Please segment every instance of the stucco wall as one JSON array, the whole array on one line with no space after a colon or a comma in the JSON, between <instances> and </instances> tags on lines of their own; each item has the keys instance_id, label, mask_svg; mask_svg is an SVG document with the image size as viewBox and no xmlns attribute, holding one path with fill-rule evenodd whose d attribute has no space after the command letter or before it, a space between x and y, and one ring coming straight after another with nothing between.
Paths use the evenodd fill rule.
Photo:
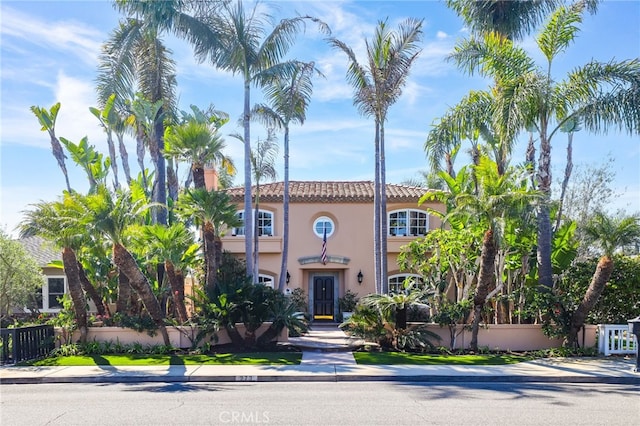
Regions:
<instances>
[{"instance_id":1,"label":"stucco wall","mask_svg":"<svg viewBox=\"0 0 640 426\"><path fill-rule=\"evenodd\" d=\"M151 346L164 344L161 334L157 334L152 336L145 332L138 332L132 329L117 327L88 327L87 341L106 342L119 343L125 345L137 343L144 346ZM195 328L185 327L167 327L170 342L173 347L178 348L187 348L191 347L191 341L188 337L193 337L197 331ZM61 328L56 328L56 344L74 342L78 340L80 336L79 331L76 330L73 334L72 339L68 339ZM231 342L225 330L223 330L218 333L218 340L215 344L219 345L226 344ZM288 342L288 329L284 328L277 338L278 342ZM264 323L256 332L256 337L260 336L270 325L270 323ZM245 329L244 324L238 324L237 327L241 334L244 335ZM209 341L214 345L214 342L204 338L202 342Z\"/></svg>"},{"instance_id":2,"label":"stucco wall","mask_svg":"<svg viewBox=\"0 0 640 426\"><path fill-rule=\"evenodd\" d=\"M374 275L374 266L373 203L294 203L290 203L289 253L287 262L290 279L286 292L299 287L309 294L309 285L314 275L331 274L336 278L338 291L337 297L341 297L348 288L360 296L375 292ZM274 236L260 236L260 254L259 265L260 273L273 276L277 285L279 279L282 251L283 215L283 203L267 203L261 202L260 208L274 213ZM327 237L327 253L330 261L325 265L317 261L305 264L299 263L301 258L321 255L322 239L313 233L313 223L319 216L327 216L332 219L335 225L335 233ZM401 246L407 244L416 237L388 237L388 270L390 275L398 273L397 258ZM229 235L222 238L223 249L244 257L244 237ZM388 203L388 211L399 209L417 209L424 210L428 207L442 210L443 206L434 202L419 207L416 203ZM428 229L438 229L441 223L438 218L430 216ZM332 256L348 259L345 263L333 261ZM359 270L364 275L363 282L358 284L357 277Z\"/></svg>"},{"instance_id":3,"label":"stucco wall","mask_svg":"<svg viewBox=\"0 0 640 426\"><path fill-rule=\"evenodd\" d=\"M478 347L486 347L491 350L512 351L527 351L562 347L562 339L551 339L543 334L541 325L527 325L498 324L480 328L478 335ZM586 325L584 336L580 332L579 341L581 347L596 347L597 325ZM455 349L468 349L471 338L471 332L458 327L456 331L456 338ZM428 326L429 330L439 335L442 339L438 345L449 347L450 343L449 327L441 327L435 324Z\"/></svg>"}]
</instances>

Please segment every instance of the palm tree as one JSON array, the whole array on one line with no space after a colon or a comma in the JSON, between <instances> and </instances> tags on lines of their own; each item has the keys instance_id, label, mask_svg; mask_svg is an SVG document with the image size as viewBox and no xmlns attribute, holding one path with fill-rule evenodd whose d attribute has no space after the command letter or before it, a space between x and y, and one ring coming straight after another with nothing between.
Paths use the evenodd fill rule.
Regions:
<instances>
[{"instance_id":1,"label":"palm tree","mask_svg":"<svg viewBox=\"0 0 640 426\"><path fill-rule=\"evenodd\" d=\"M250 130L251 108L251 86L264 87L278 78L292 75L297 69L297 61L281 61L295 41L297 35L308 16L283 19L274 26L270 33L266 31L271 17L259 11L257 2L249 14L245 12L242 2L224 2L217 13L211 13L205 18L210 32L192 33L190 39L194 45L196 57L202 61L209 61L219 68L242 76L244 91L244 103L242 119L244 131L243 137L244 143L244 207L245 247L247 274L253 274L252 238L253 234L251 184L251 134Z\"/></svg>"},{"instance_id":2,"label":"palm tree","mask_svg":"<svg viewBox=\"0 0 640 426\"><path fill-rule=\"evenodd\" d=\"M566 79L560 80L552 75L552 66L555 59L569 47L576 35L585 4L580 3L569 7L560 7L553 13L537 38L537 44L546 61L545 67L537 66L525 50L516 46L509 40L492 33L465 41L458 45L451 57L459 66L469 72L493 77L497 85L496 107L492 119L508 139L525 128L534 129L540 142L537 176L538 188L545 198L538 211L538 264L539 284L550 289L553 284L551 258L551 247L552 233L550 217L551 173L551 143L554 135L560 131L565 123L571 120L579 120L584 129L598 133L606 131L613 127L638 135L640 129L640 59L604 63L593 61L570 72Z\"/></svg>"},{"instance_id":3,"label":"palm tree","mask_svg":"<svg viewBox=\"0 0 640 426\"><path fill-rule=\"evenodd\" d=\"M222 151L227 147L219 131L220 121L213 123L190 115L184 124L166 127L165 136L165 154L178 160L190 163L195 188L205 188L205 165L216 164L226 168L228 173L235 173L235 168L232 159L226 156Z\"/></svg>"},{"instance_id":4,"label":"palm tree","mask_svg":"<svg viewBox=\"0 0 640 426\"><path fill-rule=\"evenodd\" d=\"M289 200L290 196L289 179L289 133L291 124L296 123L303 125L306 118L306 111L310 102L313 88L311 77L316 66L312 63L301 63L299 68L289 80L278 79L265 88L265 95L270 105L259 104L254 107L251 114L252 118L262 122L266 127L282 130L284 134L284 180L283 203L283 238L282 259L278 285L278 290L284 293L288 258L289 236Z\"/></svg>"},{"instance_id":5,"label":"palm tree","mask_svg":"<svg viewBox=\"0 0 640 426\"><path fill-rule=\"evenodd\" d=\"M109 154L111 161L111 168L113 172L114 183L115 189L119 188L117 160L115 146L113 139L113 135L118 118L114 107L115 101L115 94L112 94L106 102L102 110L92 107L89 108L90 112L99 120L101 126L105 132L107 137L107 143Z\"/></svg>"},{"instance_id":6,"label":"palm tree","mask_svg":"<svg viewBox=\"0 0 640 426\"><path fill-rule=\"evenodd\" d=\"M371 43L366 40L367 64L363 66L358 61L352 49L342 42L334 38L330 39L331 45L345 53L349 61L347 79L354 89L354 104L362 115L374 118L375 128L374 234L375 270L376 290L384 294L388 291L387 272L387 232L386 209L386 178L384 136L384 127L389 107L397 101L400 96L412 65L421 51L418 47L422 34L422 20L408 19L400 23L397 31L390 30L385 20L379 22Z\"/></svg>"},{"instance_id":7,"label":"palm tree","mask_svg":"<svg viewBox=\"0 0 640 426\"><path fill-rule=\"evenodd\" d=\"M61 104L58 102L49 109L36 106L31 106L31 110L38 120L42 127L41 131L47 131L49 135L53 154L57 161L59 166L63 173L68 191L71 192L72 190L70 186L68 175L65 163L65 155L61 145L55 133L55 128L57 117Z\"/></svg>"},{"instance_id":8,"label":"palm tree","mask_svg":"<svg viewBox=\"0 0 640 426\"><path fill-rule=\"evenodd\" d=\"M35 209L26 212L25 218L21 224L21 236L39 235L53 242L62 249L62 259L70 295L72 300L76 323L80 332L80 342L86 342L87 334L87 316L86 301L81 282L79 268L79 263L75 253L85 236L85 228L78 225L79 217L68 192L63 202L41 202L34 205ZM95 298L96 305L101 304L101 298Z\"/></svg>"},{"instance_id":9,"label":"palm tree","mask_svg":"<svg viewBox=\"0 0 640 426\"><path fill-rule=\"evenodd\" d=\"M437 191L427 192L419 201L449 199L453 205L453 209L444 219L454 227L462 225L471 227L475 219L477 225L484 227L484 235L482 243L480 262L480 269L473 300L474 308L474 317L472 325L472 338L470 344L472 350L477 351L478 347L477 337L483 308L487 300L489 290L495 279L495 260L505 226L505 222L511 218L520 216L523 208L530 203L537 199L538 195L529 189L527 184L528 176L513 169L506 170L503 174L499 173L497 163L484 156L479 159L478 164L473 166L472 173L475 185L464 185L467 190L456 193Z\"/></svg>"},{"instance_id":10,"label":"palm tree","mask_svg":"<svg viewBox=\"0 0 640 426\"><path fill-rule=\"evenodd\" d=\"M634 242L640 237L640 217L636 216L613 218L601 212L597 212L591 221L585 229L586 233L590 236L593 242L599 242L603 253L597 264L596 270L581 302L571 316L570 328L567 338L567 346L578 347L578 332L583 326L587 315L596 304L606 285L614 268L613 253L619 248Z\"/></svg>"},{"instance_id":11,"label":"palm tree","mask_svg":"<svg viewBox=\"0 0 640 426\"><path fill-rule=\"evenodd\" d=\"M259 266L259 214L260 192L260 183L264 180L275 180L277 176L277 172L275 168L275 161L278 151L277 141L273 129L269 129L267 139L263 140L258 139L256 146L252 153L251 159L253 175L256 183L254 221L254 241L253 260L254 270L252 275L254 282L258 282Z\"/></svg>"},{"instance_id":12,"label":"palm tree","mask_svg":"<svg viewBox=\"0 0 640 426\"><path fill-rule=\"evenodd\" d=\"M104 45L100 60L97 90L100 106L105 107L111 95L116 94L116 103L121 106L133 100L132 93L140 93L144 99L152 104L161 103L154 116L148 118L153 123L144 129L147 142L156 171L153 201L163 205L167 203L166 178L166 164L164 156L164 119L175 111L176 98L175 89L176 85L175 64L170 56L171 52L165 47L160 37L160 33L165 27L161 18L165 2L142 2L117 1L116 6L120 11L134 15L122 22ZM156 212L155 218L158 223L167 224L166 211L161 209ZM144 13L135 8L146 3ZM142 128L135 129L140 132Z\"/></svg>"},{"instance_id":13,"label":"palm tree","mask_svg":"<svg viewBox=\"0 0 640 426\"><path fill-rule=\"evenodd\" d=\"M514 40L522 39L538 26L549 14L564 2L563 0L539 0L535 1L507 0L447 0L447 6L458 14L473 33L480 34L488 32L496 32L507 38Z\"/></svg>"},{"instance_id":14,"label":"palm tree","mask_svg":"<svg viewBox=\"0 0 640 426\"><path fill-rule=\"evenodd\" d=\"M167 227L158 224L142 227L139 244L147 246L144 248L154 257L156 262L164 264L171 290L171 298L178 321L182 323L187 321L188 317L184 301L185 293L185 270L193 259L195 253L199 247L194 241L194 235L181 223L176 223Z\"/></svg>"},{"instance_id":15,"label":"palm tree","mask_svg":"<svg viewBox=\"0 0 640 426\"><path fill-rule=\"evenodd\" d=\"M165 316L147 278L131 253L125 246L128 229L135 224L141 224L142 213L151 206L144 204L144 197L134 198L131 193L120 189L113 195L105 186L99 186L95 194L91 194L85 197L76 196L77 201L85 207L84 224L90 229L94 229L102 233L112 244L113 263L126 278L130 286L139 296L146 310L160 330L165 345L171 345L164 322Z\"/></svg>"},{"instance_id":16,"label":"palm tree","mask_svg":"<svg viewBox=\"0 0 640 426\"><path fill-rule=\"evenodd\" d=\"M209 191L205 188L197 188L192 190L188 190L178 199L177 208L178 214L185 219L193 219L203 230L203 246L205 270L205 291L210 297L216 286L216 274L222 258L222 244L220 238L221 234L226 227L235 227L241 225L236 215L236 208L231 202L228 194L218 191Z\"/></svg>"}]
</instances>

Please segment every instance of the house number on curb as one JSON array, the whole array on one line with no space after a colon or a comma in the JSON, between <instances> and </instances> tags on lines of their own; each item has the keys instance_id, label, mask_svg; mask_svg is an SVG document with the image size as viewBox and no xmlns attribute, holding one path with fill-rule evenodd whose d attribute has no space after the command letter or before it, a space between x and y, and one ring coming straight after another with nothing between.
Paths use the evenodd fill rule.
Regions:
<instances>
[{"instance_id":1,"label":"house number on curb","mask_svg":"<svg viewBox=\"0 0 640 426\"><path fill-rule=\"evenodd\" d=\"M257 376L236 376L235 379L236 382L257 382L258 380Z\"/></svg>"}]
</instances>

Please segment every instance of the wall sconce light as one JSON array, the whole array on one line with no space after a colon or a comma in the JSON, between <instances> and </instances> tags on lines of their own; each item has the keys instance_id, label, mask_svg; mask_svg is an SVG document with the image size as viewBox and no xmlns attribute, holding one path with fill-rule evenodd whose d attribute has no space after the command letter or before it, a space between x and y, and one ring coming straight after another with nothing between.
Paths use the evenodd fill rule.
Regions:
<instances>
[{"instance_id":1,"label":"wall sconce light","mask_svg":"<svg viewBox=\"0 0 640 426\"><path fill-rule=\"evenodd\" d=\"M358 274L357 275L357 280L360 285L363 281L363 274L361 270L360 270Z\"/></svg>"},{"instance_id":2,"label":"wall sconce light","mask_svg":"<svg viewBox=\"0 0 640 426\"><path fill-rule=\"evenodd\" d=\"M287 269L286 276L286 284L289 284L290 280L291 277L289 272L288 271Z\"/></svg>"}]
</instances>

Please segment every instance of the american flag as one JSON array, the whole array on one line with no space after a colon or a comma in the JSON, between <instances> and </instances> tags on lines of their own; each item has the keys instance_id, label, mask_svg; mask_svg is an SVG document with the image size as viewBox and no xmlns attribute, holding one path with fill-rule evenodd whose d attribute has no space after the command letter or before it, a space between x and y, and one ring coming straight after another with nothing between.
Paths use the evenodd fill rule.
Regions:
<instances>
[{"instance_id":1,"label":"american flag","mask_svg":"<svg viewBox=\"0 0 640 426\"><path fill-rule=\"evenodd\" d=\"M324 230L323 236L323 240L321 254L321 260L323 265L326 265L327 261L327 257L326 236L326 227Z\"/></svg>"}]
</instances>

